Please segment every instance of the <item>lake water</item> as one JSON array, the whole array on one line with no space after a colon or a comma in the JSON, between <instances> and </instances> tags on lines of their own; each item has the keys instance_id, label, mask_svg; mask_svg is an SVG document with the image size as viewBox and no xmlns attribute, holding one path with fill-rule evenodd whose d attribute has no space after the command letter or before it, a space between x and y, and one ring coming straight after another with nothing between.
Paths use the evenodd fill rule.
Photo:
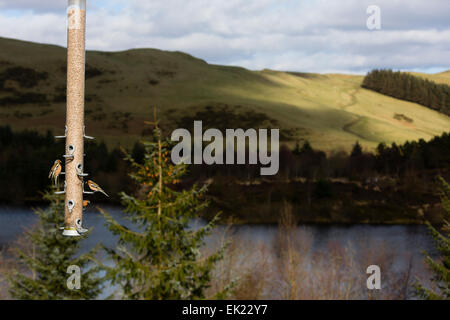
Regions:
<instances>
[{"instance_id":1,"label":"lake water","mask_svg":"<svg viewBox=\"0 0 450 320\"><path fill-rule=\"evenodd\" d=\"M309 225L298 227L298 231L294 237L299 244L308 243L308 254L320 252L326 257L338 248L349 248L355 252L358 257L364 256L366 264L379 264L380 252L384 255L384 263L388 263L390 272L404 272L409 269L411 279L418 277L429 277L423 262L423 251L426 250L434 255L435 251L433 242L425 226L405 225L384 226L378 225L352 225L348 226L336 225L318 226ZM278 250L275 245L281 233L276 225L241 225L228 228L221 225L207 241L207 246L215 247L225 233L229 239L236 240L234 244L240 251L252 253L263 245L271 255L276 256ZM31 209L24 208L0 207L0 247L6 246L19 237L24 230L37 222L36 216ZM88 250L100 242L111 247L115 246L116 238L107 231L103 217L97 212L87 211L84 216L84 226L93 230L87 240L83 241L83 250ZM119 208L103 208L117 219L123 221L123 215ZM255 255L242 255L242 260L256 260ZM196 221L193 225L201 225L202 221ZM385 261L388 256L390 261Z\"/></svg>"}]
</instances>

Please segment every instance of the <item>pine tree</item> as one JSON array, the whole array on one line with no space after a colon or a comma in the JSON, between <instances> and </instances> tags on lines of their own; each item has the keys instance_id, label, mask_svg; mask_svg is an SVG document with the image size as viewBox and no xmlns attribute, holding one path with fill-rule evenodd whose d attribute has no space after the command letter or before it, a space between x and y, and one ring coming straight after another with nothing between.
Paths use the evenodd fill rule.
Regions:
<instances>
[{"instance_id":1,"label":"pine tree","mask_svg":"<svg viewBox=\"0 0 450 320\"><path fill-rule=\"evenodd\" d=\"M362 147L358 140L354 145L351 152L351 157L358 157L362 155L363 153Z\"/></svg>"},{"instance_id":2,"label":"pine tree","mask_svg":"<svg viewBox=\"0 0 450 320\"><path fill-rule=\"evenodd\" d=\"M301 148L299 153L302 154L307 154L313 152L313 149L309 141L306 140L303 145L302 148Z\"/></svg>"},{"instance_id":3,"label":"pine tree","mask_svg":"<svg viewBox=\"0 0 450 320\"><path fill-rule=\"evenodd\" d=\"M433 259L429 256L426 257L426 262L433 272L432 282L436 285L437 289L434 290L427 288L420 284L416 285L416 293L419 297L430 300L443 299L450 300L450 240L449 236L450 232L450 224L448 219L450 215L450 186L443 178L439 178L442 184L442 193L441 197L444 210L446 214L441 233L429 223L427 223L429 229L436 243L437 248L441 256L441 259Z\"/></svg>"},{"instance_id":4,"label":"pine tree","mask_svg":"<svg viewBox=\"0 0 450 320\"><path fill-rule=\"evenodd\" d=\"M99 268L92 262L97 251L96 249L84 254L79 254L80 245L85 236L81 238L65 237L59 227L64 223L64 198L51 192L44 193L44 199L50 201L49 209L35 211L39 219L37 226L24 233L24 240L34 249L30 250L17 249L13 250L21 267L8 276L11 296L16 299L37 300L96 299L102 290L102 279L98 276ZM77 266L81 270L80 288L69 289L68 283L73 272L68 267Z\"/></svg>"},{"instance_id":5,"label":"pine tree","mask_svg":"<svg viewBox=\"0 0 450 320\"><path fill-rule=\"evenodd\" d=\"M204 244L205 237L210 234L218 217L203 227L194 231L189 225L207 205L204 199L206 186L200 188L194 185L190 190L184 190L178 186L187 169L186 165L173 165L169 158L170 150L173 143L169 140L163 140L161 131L156 122L153 134L153 142L143 142L145 149L145 155L142 163L136 162L131 155L127 154L125 159L132 165L133 173L129 175L139 186L140 196L132 196L121 192L121 198L125 207L126 217L133 225L129 228L116 221L108 213L103 212L110 230L118 237L118 247L105 249L114 263L114 267L106 267L108 277L114 285L119 285L122 299L205 299L205 291L209 286L211 275L216 263L223 257L224 247L208 257L202 257L199 250Z\"/></svg>"},{"instance_id":6,"label":"pine tree","mask_svg":"<svg viewBox=\"0 0 450 320\"><path fill-rule=\"evenodd\" d=\"M301 153L301 149L299 141L296 141L295 147L293 151L291 152L295 155L299 155Z\"/></svg>"},{"instance_id":7,"label":"pine tree","mask_svg":"<svg viewBox=\"0 0 450 320\"><path fill-rule=\"evenodd\" d=\"M365 77L362 83L361 87L368 89L390 96L408 101L414 102L420 104L448 115L450 114L449 102L448 98L450 90L450 86L446 84L438 84L432 81L425 79L406 73L398 71L395 72L389 69L383 70L378 70L376 69L369 72Z\"/></svg>"}]
</instances>

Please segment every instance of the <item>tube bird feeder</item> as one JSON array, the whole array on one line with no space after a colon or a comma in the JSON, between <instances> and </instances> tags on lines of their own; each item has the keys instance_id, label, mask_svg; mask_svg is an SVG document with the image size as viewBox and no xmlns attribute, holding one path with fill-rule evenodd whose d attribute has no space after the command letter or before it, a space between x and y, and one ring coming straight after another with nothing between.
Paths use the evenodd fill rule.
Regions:
<instances>
[{"instance_id":1,"label":"tube bird feeder","mask_svg":"<svg viewBox=\"0 0 450 320\"><path fill-rule=\"evenodd\" d=\"M82 224L84 184L84 178L86 175L83 170L84 164L84 148L85 128L84 122L85 92L85 45L86 23L86 0L69 0L67 12L68 16L67 31L67 94L66 117L66 133L64 137L66 139L65 164L65 224L63 235L68 236L78 236L88 230L82 228Z\"/></svg>"}]
</instances>

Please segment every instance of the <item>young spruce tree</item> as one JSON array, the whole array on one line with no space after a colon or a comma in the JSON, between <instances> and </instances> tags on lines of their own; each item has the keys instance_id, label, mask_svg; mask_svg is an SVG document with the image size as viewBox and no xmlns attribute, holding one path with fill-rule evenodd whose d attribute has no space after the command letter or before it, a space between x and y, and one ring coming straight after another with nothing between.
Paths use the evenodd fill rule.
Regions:
<instances>
[{"instance_id":1,"label":"young spruce tree","mask_svg":"<svg viewBox=\"0 0 450 320\"><path fill-rule=\"evenodd\" d=\"M434 290L427 288L419 284L416 287L416 292L419 297L429 300L443 299L448 300L450 299L450 237L449 239L450 231L450 224L449 220L450 214L450 186L443 178L439 178L442 184L442 196L441 194L442 203L445 213L444 224L443 222L442 233L428 223L428 227L436 243L437 248L441 256L441 259L433 259L429 256L426 257L426 262L433 272L432 282L438 287Z\"/></svg>"},{"instance_id":2,"label":"young spruce tree","mask_svg":"<svg viewBox=\"0 0 450 320\"><path fill-rule=\"evenodd\" d=\"M64 200L63 196L53 194L53 192L44 193L44 199L50 201L49 207L45 210L36 210L39 220L37 226L25 232L24 239L29 246L28 248L14 250L20 265L20 270L15 270L8 278L10 285L10 294L14 299L37 300L96 299L102 290L102 281L98 274L99 268L91 262L97 250L84 254L79 255L80 242L85 238L64 237L59 227L64 224ZM81 272L80 288L69 289L68 283L73 271L67 269L71 266L78 266Z\"/></svg>"},{"instance_id":3,"label":"young spruce tree","mask_svg":"<svg viewBox=\"0 0 450 320\"><path fill-rule=\"evenodd\" d=\"M205 299L205 291L208 287L215 264L223 257L224 247L208 257L202 257L199 250L215 225L216 218L204 227L194 230L188 225L207 205L204 199L206 186L200 187L194 186L187 191L177 187L181 178L186 172L187 168L184 164L173 165L170 159L171 149L173 142L163 138L157 122L154 122L153 142L144 142L145 154L142 163L138 163L131 155L127 154L126 159L133 167L132 179L139 185L140 193L137 197L121 193L122 202L125 206L126 218L134 225L128 228L115 220L108 214L104 212L109 228L118 238L118 247L105 249L114 262L114 267L106 269L112 284L119 285L122 299Z\"/></svg>"}]
</instances>

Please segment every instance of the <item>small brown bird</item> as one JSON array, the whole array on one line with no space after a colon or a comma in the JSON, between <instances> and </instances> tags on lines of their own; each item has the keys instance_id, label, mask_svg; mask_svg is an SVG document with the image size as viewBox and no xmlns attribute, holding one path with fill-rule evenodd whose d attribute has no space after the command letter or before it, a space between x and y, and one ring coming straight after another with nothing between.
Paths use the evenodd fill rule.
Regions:
<instances>
[{"instance_id":1,"label":"small brown bird","mask_svg":"<svg viewBox=\"0 0 450 320\"><path fill-rule=\"evenodd\" d=\"M62 170L61 162L60 160L56 160L50 171L48 178L51 179L51 178L54 179L55 187L57 187L57 184L58 178Z\"/></svg>"},{"instance_id":2,"label":"small brown bird","mask_svg":"<svg viewBox=\"0 0 450 320\"><path fill-rule=\"evenodd\" d=\"M83 200L82 206L83 204L83 209L85 209L90 203L90 201L88 200Z\"/></svg>"},{"instance_id":3,"label":"small brown bird","mask_svg":"<svg viewBox=\"0 0 450 320\"><path fill-rule=\"evenodd\" d=\"M107 196L108 197L109 197L103 189L97 184L91 180L88 180L88 185L91 190L95 192L100 192Z\"/></svg>"}]
</instances>

